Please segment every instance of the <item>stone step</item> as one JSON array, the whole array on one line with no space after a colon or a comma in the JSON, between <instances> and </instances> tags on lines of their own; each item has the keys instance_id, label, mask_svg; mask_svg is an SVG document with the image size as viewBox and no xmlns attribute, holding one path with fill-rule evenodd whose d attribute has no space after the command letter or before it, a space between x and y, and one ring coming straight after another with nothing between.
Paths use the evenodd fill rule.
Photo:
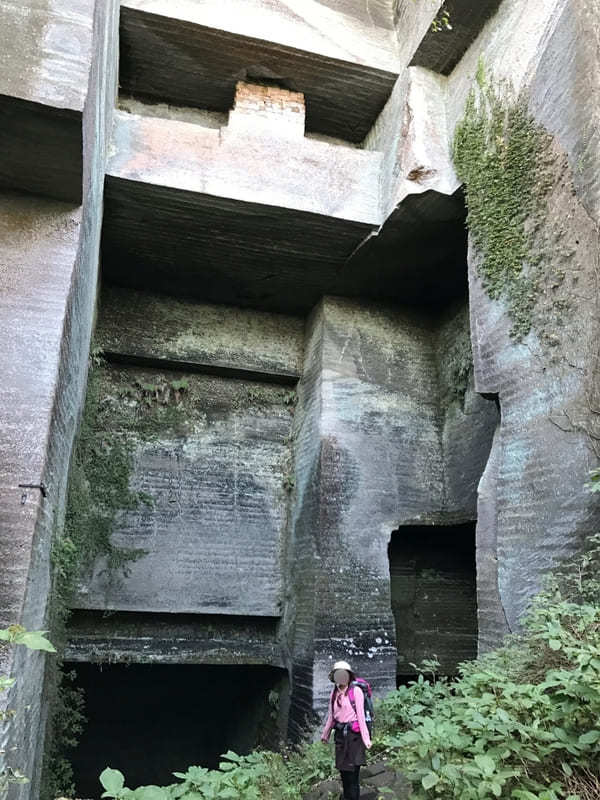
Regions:
<instances>
[{"instance_id":1,"label":"stone step","mask_svg":"<svg viewBox=\"0 0 600 800\"><path fill-rule=\"evenodd\" d=\"M274 81L307 96L307 129L359 143L365 137L390 95L398 75L397 48L389 4L374 2L372 15L362 2L326 4L256 0L205 0L200 4L187 0L125 0L121 5L121 36L120 81L122 89L137 96L207 109L226 111L231 107L237 81L241 79Z\"/></svg>"}]
</instances>

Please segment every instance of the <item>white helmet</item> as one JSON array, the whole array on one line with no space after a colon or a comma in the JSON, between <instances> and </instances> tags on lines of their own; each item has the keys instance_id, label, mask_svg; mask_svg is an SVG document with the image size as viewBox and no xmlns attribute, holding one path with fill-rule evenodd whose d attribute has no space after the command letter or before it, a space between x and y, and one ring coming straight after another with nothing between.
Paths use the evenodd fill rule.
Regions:
<instances>
[{"instance_id":1,"label":"white helmet","mask_svg":"<svg viewBox=\"0 0 600 800\"><path fill-rule=\"evenodd\" d=\"M331 682L335 682L333 677L336 670L343 670L347 671L350 675L350 679L351 681L355 679L355 675L349 663L345 661L336 661L333 666L329 673L329 679Z\"/></svg>"}]
</instances>

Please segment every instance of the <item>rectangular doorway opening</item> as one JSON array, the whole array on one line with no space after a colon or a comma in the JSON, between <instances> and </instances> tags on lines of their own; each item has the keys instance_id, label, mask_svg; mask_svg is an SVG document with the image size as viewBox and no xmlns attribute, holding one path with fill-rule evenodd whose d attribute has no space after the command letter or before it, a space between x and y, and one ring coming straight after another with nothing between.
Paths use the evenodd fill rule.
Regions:
<instances>
[{"instance_id":1,"label":"rectangular doorway opening","mask_svg":"<svg viewBox=\"0 0 600 800\"><path fill-rule=\"evenodd\" d=\"M77 797L98 798L102 791L98 777L107 765L124 773L128 788L149 784L168 785L176 782L173 771L185 772L192 765L216 768L221 755L230 749L244 755L257 746L276 748L281 740L284 723L280 710L286 707L287 675L285 670L267 666L245 665L188 665L124 664L100 665L89 663L71 663L64 666L77 672L77 685L85 690L87 725L76 748L71 755Z\"/></svg>"},{"instance_id":2,"label":"rectangular doorway opening","mask_svg":"<svg viewBox=\"0 0 600 800\"><path fill-rule=\"evenodd\" d=\"M397 670L397 684L403 684L415 677L415 667L411 665L437 656L442 674L455 675L459 662L476 657L477 651L477 619L475 541L475 521L460 525L406 526L393 531L388 549L390 572L392 610L396 624Z\"/></svg>"}]
</instances>

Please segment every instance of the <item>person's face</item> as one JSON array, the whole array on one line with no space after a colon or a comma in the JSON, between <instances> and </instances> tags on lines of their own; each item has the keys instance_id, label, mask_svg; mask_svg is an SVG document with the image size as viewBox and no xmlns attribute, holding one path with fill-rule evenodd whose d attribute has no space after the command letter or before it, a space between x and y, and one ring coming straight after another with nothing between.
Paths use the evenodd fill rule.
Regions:
<instances>
[{"instance_id":1,"label":"person's face","mask_svg":"<svg viewBox=\"0 0 600 800\"><path fill-rule=\"evenodd\" d=\"M333 673L334 683L339 687L343 687L348 685L350 677L348 671L342 669L338 669Z\"/></svg>"}]
</instances>

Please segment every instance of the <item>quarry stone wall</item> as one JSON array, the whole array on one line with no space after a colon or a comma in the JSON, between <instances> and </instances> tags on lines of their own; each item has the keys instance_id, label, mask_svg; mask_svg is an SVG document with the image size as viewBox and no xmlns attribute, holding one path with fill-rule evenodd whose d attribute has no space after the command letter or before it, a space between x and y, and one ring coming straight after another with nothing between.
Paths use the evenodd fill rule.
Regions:
<instances>
[{"instance_id":1,"label":"quarry stone wall","mask_svg":"<svg viewBox=\"0 0 600 800\"><path fill-rule=\"evenodd\" d=\"M517 623L548 569L579 548L597 527L597 514L582 484L598 461L597 414L599 201L597 0L489 0L472 15L469 2L450 0L453 30L431 30L440 2L331 0L316 2L142 0L33 4L24 11L0 0L1 97L0 166L0 313L2 384L0 451L0 623L45 629L52 586L50 548L68 524L102 525L107 537L78 578L64 656L90 677L96 664L255 668L281 681L281 698L271 736L298 738L324 709L332 660L346 658L384 694L435 641L448 674L464 654L492 649ZM502 293L492 298L482 278L484 254L465 230L465 193L453 164L452 141L483 71L506 103L518 95L547 138L547 207L532 240L544 266L525 337L514 339L510 304ZM29 710L5 728L0 748L13 748L32 783L10 789L15 798L37 797L48 707L43 685L48 663L40 654L0 651L2 669L19 678L4 703ZM111 452L123 471L116 475L105 468ZM84 401L92 328L94 336L86 405Z\"/></svg>"},{"instance_id":2,"label":"quarry stone wall","mask_svg":"<svg viewBox=\"0 0 600 800\"><path fill-rule=\"evenodd\" d=\"M598 4L560 2L532 4L503 4L448 79L448 110L451 128L460 115L480 55L508 98L512 92L524 92L531 116L552 135L550 187L546 214L540 223L533 247L544 256L544 277L536 307L531 314L532 330L520 344L510 337L512 322L503 300L491 300L483 288L479 271L481 256L472 245L469 251L470 306L476 390L497 396L502 416L480 497L478 540L480 547L479 579L480 649L495 647L501 632L517 628L519 618L550 567L582 547L598 525L592 499L583 489L589 471L597 464L596 417L598 314L597 278L599 247L597 180L591 179L590 166L598 163L597 102L600 85L596 26L590 23Z\"/></svg>"},{"instance_id":3,"label":"quarry stone wall","mask_svg":"<svg viewBox=\"0 0 600 800\"><path fill-rule=\"evenodd\" d=\"M2 410L0 450L0 614L2 627L17 622L32 630L46 627L51 580L50 553L52 539L63 520L70 454L83 402L97 284L105 156L116 91L115 53L118 4L79 2L75 13L70 3L56 2L23 11L12 3L2 3L2 101L4 112L0 186L2 255L0 274L0 326L2 330ZM19 677L9 693L0 697L1 708L21 709L9 726L3 726L0 747L8 764L20 766L32 782L11 787L15 797L38 796L47 709L43 696L45 657L19 649L1 653L2 669Z\"/></svg>"}]
</instances>

